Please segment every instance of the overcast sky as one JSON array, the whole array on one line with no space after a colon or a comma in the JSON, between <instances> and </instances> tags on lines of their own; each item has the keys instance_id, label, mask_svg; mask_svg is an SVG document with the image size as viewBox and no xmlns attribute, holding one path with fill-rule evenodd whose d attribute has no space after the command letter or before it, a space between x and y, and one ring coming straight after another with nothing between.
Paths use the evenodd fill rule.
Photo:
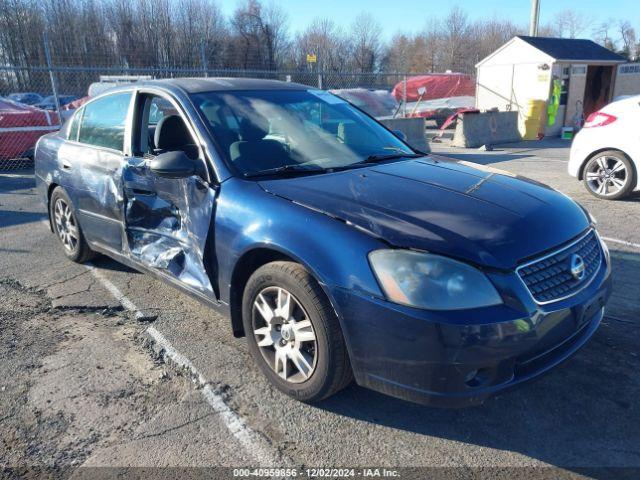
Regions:
<instances>
[{"instance_id":1,"label":"overcast sky","mask_svg":"<svg viewBox=\"0 0 640 480\"><path fill-rule=\"evenodd\" d=\"M416 31L423 28L430 16L443 16L453 5L457 5L468 13L470 20L490 17L507 18L519 24L528 25L530 9L530 2L526 0L470 0L454 2L427 0L275 0L288 14L292 32L302 29L315 17L327 17L346 27L356 15L362 11L370 12L383 26L385 37L389 38L398 31ZM594 25L609 17L629 20L637 29L640 25L640 0L541 0L541 23L547 23L553 20L554 14L566 9L571 9L591 17ZM226 14L231 14L237 4L237 0L219 0L219 4ZM593 28L588 28L583 35L590 38Z\"/></svg>"}]
</instances>

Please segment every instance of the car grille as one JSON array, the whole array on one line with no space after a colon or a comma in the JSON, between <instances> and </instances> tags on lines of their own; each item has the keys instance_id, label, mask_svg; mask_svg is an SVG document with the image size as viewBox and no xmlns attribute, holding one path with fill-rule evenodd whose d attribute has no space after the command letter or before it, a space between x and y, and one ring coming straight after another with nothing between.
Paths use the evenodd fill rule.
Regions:
<instances>
[{"instance_id":1,"label":"car grille","mask_svg":"<svg viewBox=\"0 0 640 480\"><path fill-rule=\"evenodd\" d=\"M590 232L574 243L556 252L517 268L517 272L534 298L539 303L547 303L571 296L579 291L591 281L597 272L602 262L602 250L595 231L591 230ZM574 255L579 255L583 260L585 269L584 278L578 279L571 272L571 262Z\"/></svg>"}]
</instances>

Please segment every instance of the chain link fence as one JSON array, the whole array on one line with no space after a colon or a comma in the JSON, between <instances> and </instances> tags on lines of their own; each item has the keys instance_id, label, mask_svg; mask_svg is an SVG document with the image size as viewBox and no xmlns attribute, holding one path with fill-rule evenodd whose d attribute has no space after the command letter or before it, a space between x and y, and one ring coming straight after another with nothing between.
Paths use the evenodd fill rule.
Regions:
<instances>
[{"instance_id":1,"label":"chain link fence","mask_svg":"<svg viewBox=\"0 0 640 480\"><path fill-rule=\"evenodd\" d=\"M407 85L418 75L399 73L366 73L298 71L244 70L191 68L147 68L32 66L26 67L0 66L0 172L32 167L35 143L41 135L57 130L73 112L75 106L73 102L88 96L92 85L99 84L93 90L112 85L115 80L142 78L153 79L184 77L230 77L261 78L300 83L310 87L331 90L376 116L407 116L416 115L415 97L411 103L407 101ZM431 76L440 74L423 74Z\"/></svg>"}]
</instances>

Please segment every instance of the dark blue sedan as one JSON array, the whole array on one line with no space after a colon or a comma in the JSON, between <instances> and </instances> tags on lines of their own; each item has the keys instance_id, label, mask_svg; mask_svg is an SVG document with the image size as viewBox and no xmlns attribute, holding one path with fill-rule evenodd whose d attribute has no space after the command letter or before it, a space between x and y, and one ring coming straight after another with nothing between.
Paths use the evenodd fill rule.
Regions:
<instances>
[{"instance_id":1,"label":"dark blue sedan","mask_svg":"<svg viewBox=\"0 0 640 480\"><path fill-rule=\"evenodd\" d=\"M611 288L609 255L588 213L566 196L543 185L493 169L422 154L360 110L332 94L293 83L242 79L173 79L124 86L102 94L79 108L61 131L40 138L35 155L37 184L48 211L52 231L58 236L68 259L83 263L99 252L168 282L228 316L234 335L247 337L249 348L260 369L278 389L302 401L316 401L332 395L351 381L394 396L428 404L459 406L478 404L492 394L546 372L576 352L598 329Z\"/></svg>"}]
</instances>

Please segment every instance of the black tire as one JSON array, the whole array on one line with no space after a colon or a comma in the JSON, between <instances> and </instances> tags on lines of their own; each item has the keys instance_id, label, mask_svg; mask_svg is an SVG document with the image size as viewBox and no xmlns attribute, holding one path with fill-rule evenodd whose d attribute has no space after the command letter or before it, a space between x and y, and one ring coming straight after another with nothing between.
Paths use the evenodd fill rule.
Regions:
<instances>
[{"instance_id":1,"label":"black tire","mask_svg":"<svg viewBox=\"0 0 640 480\"><path fill-rule=\"evenodd\" d=\"M632 191L636 184L636 172L633 163L623 152L615 150L609 150L600 152L588 160L584 166L582 176L584 185L588 192L597 198L609 200L617 200L627 197ZM604 190L600 192L599 186L608 181L601 179L595 180L589 177L590 173L594 175L602 171L602 162L609 167L617 166L617 162L621 162L624 166L624 172L610 173L615 177L615 181L624 182L624 186L613 192L607 194ZM614 187L613 183L609 183L607 187Z\"/></svg>"},{"instance_id":2,"label":"black tire","mask_svg":"<svg viewBox=\"0 0 640 480\"><path fill-rule=\"evenodd\" d=\"M27 159L33 161L34 159L35 151L35 147L33 147L26 150L20 154L18 158L23 159Z\"/></svg>"},{"instance_id":3,"label":"black tire","mask_svg":"<svg viewBox=\"0 0 640 480\"><path fill-rule=\"evenodd\" d=\"M264 374L280 391L300 401L313 402L329 397L345 387L352 381L352 372L345 343L338 319L329 301L317 282L304 267L294 262L278 261L264 265L254 272L248 281L243 294L242 312L244 328L250 352ZM282 378L265 359L254 333L255 312L254 303L260 293L272 287L279 287L289 292L304 310L313 327L315 334L314 350L315 354L315 368L307 379L298 383L293 383Z\"/></svg>"},{"instance_id":4,"label":"black tire","mask_svg":"<svg viewBox=\"0 0 640 480\"><path fill-rule=\"evenodd\" d=\"M49 204L49 212L54 231L63 248L64 256L77 263L83 263L92 259L96 256L96 252L92 251L86 241L81 228L78 222L74 207L68 195L62 187L56 187L52 193ZM77 232L76 242L70 245L65 243L59 226L56 220L56 206L59 201L67 205L70 211L70 218L75 225Z\"/></svg>"}]
</instances>

